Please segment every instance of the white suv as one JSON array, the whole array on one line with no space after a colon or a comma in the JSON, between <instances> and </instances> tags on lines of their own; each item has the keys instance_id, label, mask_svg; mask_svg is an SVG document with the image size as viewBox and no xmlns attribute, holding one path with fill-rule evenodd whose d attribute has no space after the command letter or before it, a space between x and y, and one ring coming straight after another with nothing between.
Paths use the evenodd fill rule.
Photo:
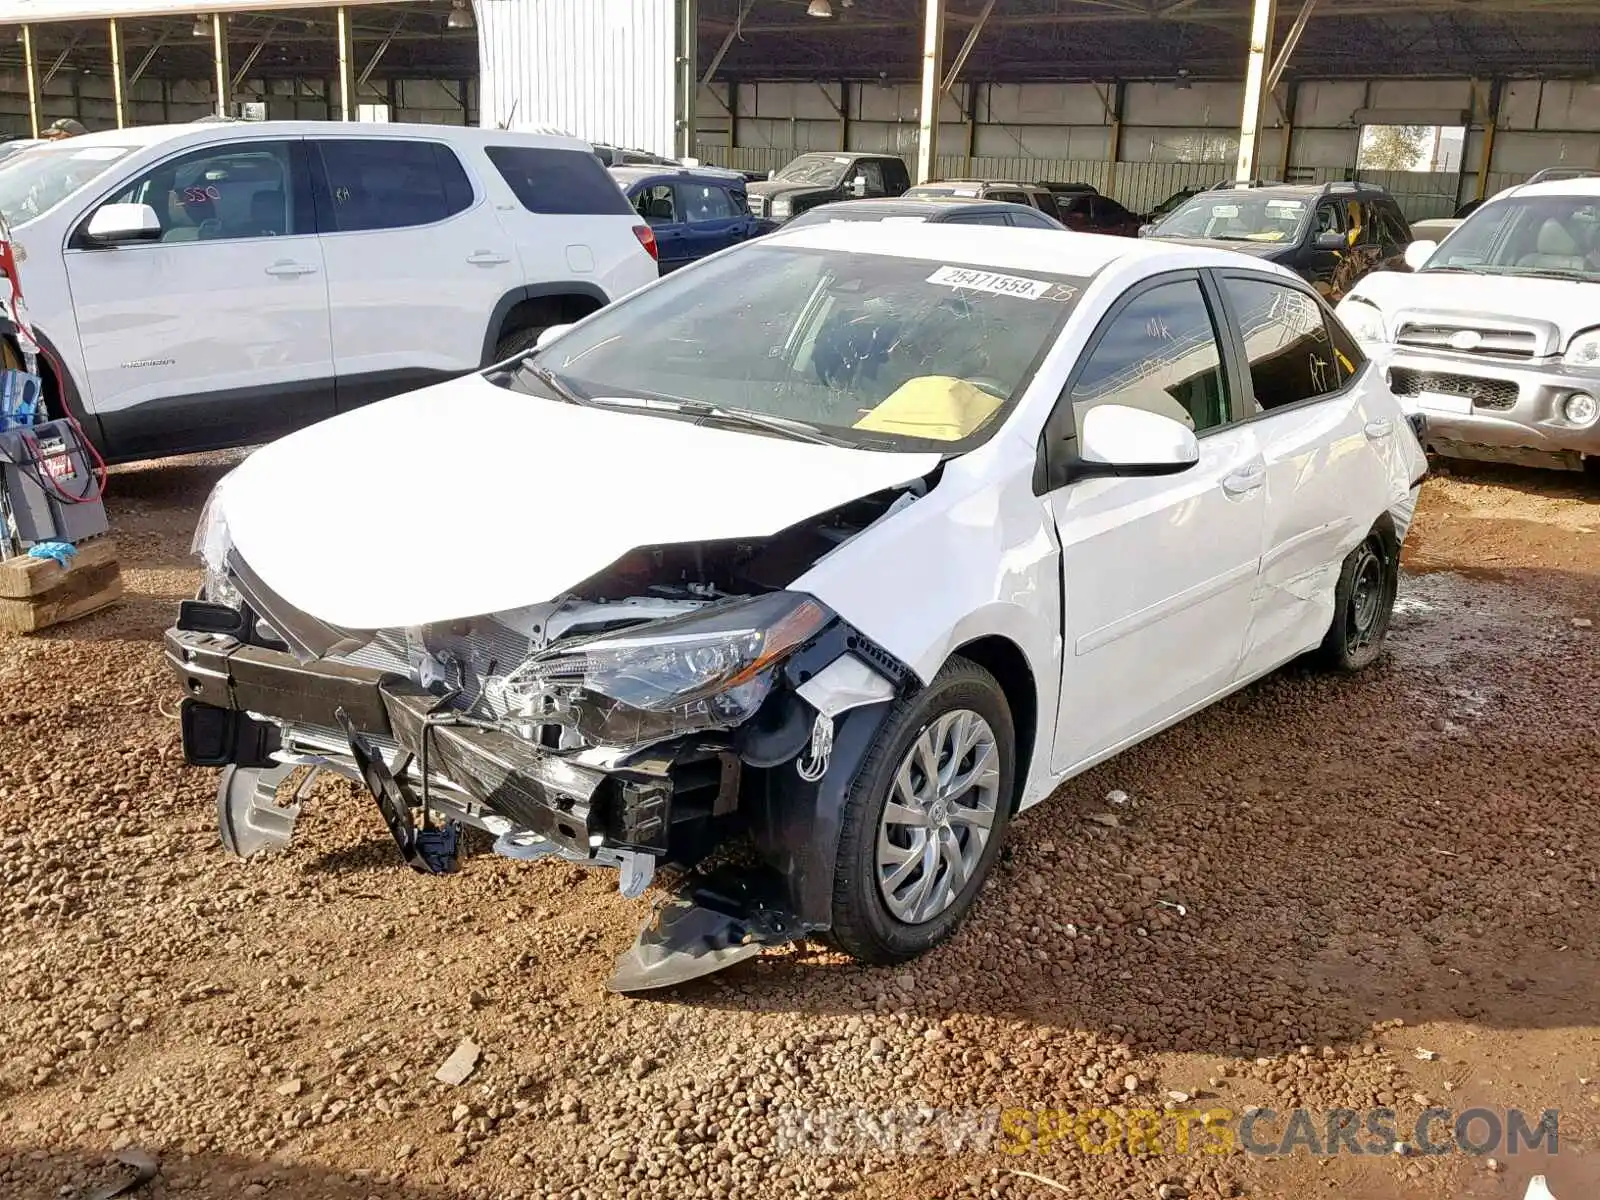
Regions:
<instances>
[{"instance_id":1,"label":"white suv","mask_svg":"<svg viewBox=\"0 0 1600 1200\"><path fill-rule=\"evenodd\" d=\"M109 461L124 461L259 442L359 405L485 366L530 345L545 327L572 321L657 278L653 237L589 148L574 138L458 127L272 122L181 125L97 133L36 149L0 173L0 209L12 229L30 316L45 352L47 404L78 417Z\"/></svg>"}]
</instances>

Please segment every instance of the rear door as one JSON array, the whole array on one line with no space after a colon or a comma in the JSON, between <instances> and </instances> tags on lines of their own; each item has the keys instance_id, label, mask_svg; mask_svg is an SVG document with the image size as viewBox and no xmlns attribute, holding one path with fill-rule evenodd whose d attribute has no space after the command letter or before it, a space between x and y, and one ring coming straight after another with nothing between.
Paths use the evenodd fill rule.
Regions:
<instances>
[{"instance_id":1,"label":"rear door","mask_svg":"<svg viewBox=\"0 0 1600 1200\"><path fill-rule=\"evenodd\" d=\"M380 137L318 137L309 140L314 159L318 225L327 270L338 408L342 411L479 367L488 320L498 301L522 279L515 251L480 188L475 186L454 149L441 141L388 135Z\"/></svg>"},{"instance_id":2,"label":"rear door","mask_svg":"<svg viewBox=\"0 0 1600 1200\"><path fill-rule=\"evenodd\" d=\"M1370 520L1387 505L1390 473L1385 459L1401 431L1389 415L1369 410L1357 381L1366 366L1341 330L1335 343L1324 306L1301 288L1275 277L1242 272L1223 272L1220 277L1222 295L1240 340L1239 353L1249 368L1240 399L1264 460L1266 519L1259 580L1253 596L1250 633L1240 668L1241 679L1257 675L1319 643L1332 620L1334 587L1344 556L1367 534Z\"/></svg>"},{"instance_id":3,"label":"rear door","mask_svg":"<svg viewBox=\"0 0 1600 1200\"><path fill-rule=\"evenodd\" d=\"M132 459L267 440L333 414L334 393L329 300L323 254L316 231L304 143L297 139L228 141L179 154L149 169L107 199L108 203L144 203L154 209L163 229L159 239L110 247L96 246L74 233L63 255L87 373L86 404L98 416L112 456Z\"/></svg>"}]
</instances>

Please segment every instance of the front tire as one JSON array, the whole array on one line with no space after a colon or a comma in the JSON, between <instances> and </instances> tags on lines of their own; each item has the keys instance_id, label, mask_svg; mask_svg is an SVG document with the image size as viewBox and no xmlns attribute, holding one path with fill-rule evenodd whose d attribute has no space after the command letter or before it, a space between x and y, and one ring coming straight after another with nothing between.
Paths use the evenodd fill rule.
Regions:
<instances>
[{"instance_id":1,"label":"front tire","mask_svg":"<svg viewBox=\"0 0 1600 1200\"><path fill-rule=\"evenodd\" d=\"M1316 657L1328 669L1349 674L1369 666L1381 653L1391 619L1398 587L1400 547L1391 522L1386 515L1345 559L1336 585L1334 618Z\"/></svg>"},{"instance_id":2,"label":"front tire","mask_svg":"<svg viewBox=\"0 0 1600 1200\"><path fill-rule=\"evenodd\" d=\"M926 689L898 704L887 719L845 805L834 882L831 940L841 949L865 963L884 964L912 959L947 938L967 914L998 856L1010 818L1015 770L1015 732L1009 705L995 678L974 662L953 658Z\"/></svg>"}]
</instances>

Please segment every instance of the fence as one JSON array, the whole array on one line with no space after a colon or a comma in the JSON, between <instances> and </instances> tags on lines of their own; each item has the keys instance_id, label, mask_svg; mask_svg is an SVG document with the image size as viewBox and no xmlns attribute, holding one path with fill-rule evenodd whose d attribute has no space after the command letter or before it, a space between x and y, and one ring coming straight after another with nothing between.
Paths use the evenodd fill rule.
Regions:
<instances>
[{"instance_id":1,"label":"fence","mask_svg":"<svg viewBox=\"0 0 1600 1200\"><path fill-rule=\"evenodd\" d=\"M1189 188L1206 187L1234 176L1234 162L1118 162L1115 166L1103 160L1065 160L1024 157L967 157L943 154L936 159L935 177L1027 181L1085 182L1114 197L1134 212L1147 212L1173 193ZM1290 168L1291 182L1320 183L1355 178L1384 187L1395 197L1409 221L1451 216L1460 204L1477 193L1475 174L1393 171L1353 171L1347 168L1325 167L1321 168ZM766 172L779 169L795 155L790 149L722 146L701 143L697 151L703 161L741 170ZM1487 180L1487 195L1523 181L1523 174L1495 172Z\"/></svg>"}]
</instances>

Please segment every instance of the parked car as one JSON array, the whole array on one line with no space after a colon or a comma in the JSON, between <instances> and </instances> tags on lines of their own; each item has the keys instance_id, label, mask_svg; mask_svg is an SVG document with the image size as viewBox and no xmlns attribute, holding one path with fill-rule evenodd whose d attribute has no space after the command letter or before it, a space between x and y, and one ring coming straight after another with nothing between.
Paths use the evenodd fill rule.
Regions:
<instances>
[{"instance_id":1,"label":"parked car","mask_svg":"<svg viewBox=\"0 0 1600 1200\"><path fill-rule=\"evenodd\" d=\"M611 171L638 214L650 225L657 243L660 274L666 274L693 261L759 235L762 223L749 212L744 180L724 172L679 167L667 170L657 167L623 167Z\"/></svg>"},{"instance_id":2,"label":"parked car","mask_svg":"<svg viewBox=\"0 0 1600 1200\"><path fill-rule=\"evenodd\" d=\"M1170 241L1225 247L1288 267L1309 280L1326 299L1337 300L1368 271L1403 267L1405 247L1413 240L1403 213L1391 194L1378 186L1349 182L1316 185L1267 184L1206 192L1189 199L1144 235Z\"/></svg>"},{"instance_id":3,"label":"parked car","mask_svg":"<svg viewBox=\"0 0 1600 1200\"><path fill-rule=\"evenodd\" d=\"M1037 185L1059 196L1083 193L1090 194L1098 194L1098 189L1093 185L1083 182L1038 181Z\"/></svg>"},{"instance_id":4,"label":"parked car","mask_svg":"<svg viewBox=\"0 0 1600 1200\"><path fill-rule=\"evenodd\" d=\"M1429 448L1444 455L1574 469L1600 462L1600 179L1579 177L1514 187L1490 199L1439 244L1419 240L1406 251L1413 272L1374 274L1360 281L1339 306L1351 330L1387 371L1391 386L1407 409L1427 414Z\"/></svg>"},{"instance_id":5,"label":"parked car","mask_svg":"<svg viewBox=\"0 0 1600 1200\"><path fill-rule=\"evenodd\" d=\"M818 205L849 198L870 198L901 195L910 186L910 179L906 164L894 155L842 153L804 153L773 173L769 181L749 183L747 190L754 214L780 224Z\"/></svg>"},{"instance_id":6,"label":"parked car","mask_svg":"<svg viewBox=\"0 0 1600 1200\"><path fill-rule=\"evenodd\" d=\"M1282 186L1281 181L1253 180L1244 184L1232 179L1223 179L1208 185L1185 187L1171 194L1157 205L1145 218L1146 222L1153 225L1165 216L1174 211L1190 199L1205 192L1225 190L1241 187L1255 187Z\"/></svg>"},{"instance_id":7,"label":"parked car","mask_svg":"<svg viewBox=\"0 0 1600 1200\"><path fill-rule=\"evenodd\" d=\"M888 221L939 224L981 225L1064 230L1062 223L1031 206L988 200L975 200L952 196L912 197L908 194L900 197L838 202L814 209L791 220L785 228L803 228L835 221L848 222Z\"/></svg>"},{"instance_id":8,"label":"parked car","mask_svg":"<svg viewBox=\"0 0 1600 1200\"><path fill-rule=\"evenodd\" d=\"M1450 218L1429 218L1410 223L1410 230L1413 241L1427 241L1440 242L1462 223L1463 218L1452 217Z\"/></svg>"},{"instance_id":9,"label":"parked car","mask_svg":"<svg viewBox=\"0 0 1600 1200\"><path fill-rule=\"evenodd\" d=\"M765 179L765 174L748 172L704 164L695 158L672 159L648 151L620 148L601 143L595 143L591 145L595 154L606 167L643 167L688 168L745 182L755 179Z\"/></svg>"},{"instance_id":10,"label":"parked car","mask_svg":"<svg viewBox=\"0 0 1600 1200\"><path fill-rule=\"evenodd\" d=\"M77 417L108 462L256 443L350 408L494 362L532 344L541 329L575 319L656 278L653 235L581 140L456 126L244 122L136 128L91 134L32 150L0 172L0 208L27 263L29 309L47 357L47 404Z\"/></svg>"},{"instance_id":11,"label":"parked car","mask_svg":"<svg viewBox=\"0 0 1600 1200\"><path fill-rule=\"evenodd\" d=\"M1055 201L1061 220L1068 228L1082 232L1095 232L1114 236L1135 237L1139 235L1142 219L1111 198L1094 193L1056 194Z\"/></svg>"},{"instance_id":12,"label":"parked car","mask_svg":"<svg viewBox=\"0 0 1600 1200\"><path fill-rule=\"evenodd\" d=\"M912 187L904 194L909 198L925 198L945 196L979 199L1026 205L1057 219L1061 219L1054 196L1048 189L1038 185L1003 181L952 180L930 182Z\"/></svg>"},{"instance_id":13,"label":"parked car","mask_svg":"<svg viewBox=\"0 0 1600 1200\"><path fill-rule=\"evenodd\" d=\"M621 992L671 985L815 933L870 964L911 959L951 935L995 866L1013 814L1046 798L1066 780L1309 651L1337 670L1358 671L1381 653L1425 456L1396 399L1313 289L1288 271L1203 246L939 224L829 222L774 235L698 262L559 332L516 361L337 418L258 450L219 482L198 529L206 599L186 602L165 646L183 692L183 747L189 763L225 767L217 799L226 845L245 855L286 845L298 814L296 768L329 770L365 782L407 862L420 871L448 870L460 825L486 829L502 854L616 867L625 896L640 895L663 864L686 869L678 898L658 909L610 983ZM441 414L517 465L506 471L441 452ZM543 495L582 499L577 519L529 517ZM427 463L428 488L395 466ZM327 535L334 518L361 542Z\"/></svg>"}]
</instances>

